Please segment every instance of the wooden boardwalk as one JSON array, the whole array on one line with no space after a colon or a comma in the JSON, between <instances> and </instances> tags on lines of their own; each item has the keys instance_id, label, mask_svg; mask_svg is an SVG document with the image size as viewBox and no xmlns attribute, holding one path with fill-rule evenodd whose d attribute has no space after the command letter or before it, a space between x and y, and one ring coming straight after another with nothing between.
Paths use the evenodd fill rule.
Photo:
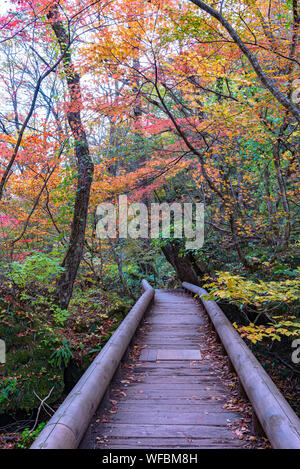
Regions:
<instances>
[{"instance_id":1,"label":"wooden boardwalk","mask_svg":"<svg viewBox=\"0 0 300 469\"><path fill-rule=\"evenodd\" d=\"M145 448L149 449L172 448L241 448L246 444L233 433L229 424L241 419L240 413L227 410L223 407L230 397L228 389L219 377L213 365L214 357L206 353L204 340L206 319L204 310L195 299L180 291L156 290L153 304L145 316L145 320L135 339L130 356L125 361L111 384L108 397L97 411L81 444L80 448L102 449Z\"/></svg>"}]
</instances>

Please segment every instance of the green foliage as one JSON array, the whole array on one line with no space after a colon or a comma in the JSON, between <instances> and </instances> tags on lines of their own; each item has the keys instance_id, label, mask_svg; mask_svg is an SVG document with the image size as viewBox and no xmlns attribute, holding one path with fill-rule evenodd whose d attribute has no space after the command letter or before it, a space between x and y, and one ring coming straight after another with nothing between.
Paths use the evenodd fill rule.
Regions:
<instances>
[{"instance_id":1,"label":"green foliage","mask_svg":"<svg viewBox=\"0 0 300 469\"><path fill-rule=\"evenodd\" d=\"M17 262L13 262L11 265L11 270L9 277L15 284L21 287L25 287L29 282L47 283L54 279L58 274L63 272L64 269L60 266L60 258L40 252L37 252L25 258L27 259L23 263Z\"/></svg>"},{"instance_id":2,"label":"green foliage","mask_svg":"<svg viewBox=\"0 0 300 469\"><path fill-rule=\"evenodd\" d=\"M64 388L63 377L63 370L57 367L49 366L50 357L54 350L60 346L62 338L56 325L52 318L42 314L38 315L32 312L19 309L8 308L2 300L0 306L1 310L0 336L5 337L6 347L6 363L0 366L0 372L2 377L1 386L0 414L7 413L12 414L20 409L27 411L34 409L40 404L33 392L34 391L40 396L47 395L52 387L54 387L49 402L55 402L61 394ZM52 319L53 325L49 323Z\"/></svg>"},{"instance_id":3,"label":"green foliage","mask_svg":"<svg viewBox=\"0 0 300 469\"><path fill-rule=\"evenodd\" d=\"M15 390L17 385L17 378L13 378L9 377L7 378L3 378L0 383L0 404L11 397Z\"/></svg>"},{"instance_id":4,"label":"green foliage","mask_svg":"<svg viewBox=\"0 0 300 469\"><path fill-rule=\"evenodd\" d=\"M62 341L61 346L51 354L49 362L52 365L58 368L60 368L63 366L67 366L70 360L73 356L73 354L70 348L70 345L68 340L64 338Z\"/></svg>"},{"instance_id":5,"label":"green foliage","mask_svg":"<svg viewBox=\"0 0 300 469\"><path fill-rule=\"evenodd\" d=\"M276 276L281 275L293 277L298 277L300 273L300 269L299 267L296 269L291 269L284 265L278 263L278 264L275 265L273 269L273 272Z\"/></svg>"},{"instance_id":6,"label":"green foliage","mask_svg":"<svg viewBox=\"0 0 300 469\"><path fill-rule=\"evenodd\" d=\"M22 439L21 440L16 446L17 449L28 449L41 432L45 426L47 424L43 422L39 424L35 430L31 431L31 429L27 428L23 431L21 435Z\"/></svg>"},{"instance_id":7,"label":"green foliage","mask_svg":"<svg viewBox=\"0 0 300 469\"><path fill-rule=\"evenodd\" d=\"M60 307L55 304L51 304L53 312L52 316L55 323L55 324L59 325L64 326L67 320L70 316L70 313L66 310L61 309Z\"/></svg>"}]
</instances>

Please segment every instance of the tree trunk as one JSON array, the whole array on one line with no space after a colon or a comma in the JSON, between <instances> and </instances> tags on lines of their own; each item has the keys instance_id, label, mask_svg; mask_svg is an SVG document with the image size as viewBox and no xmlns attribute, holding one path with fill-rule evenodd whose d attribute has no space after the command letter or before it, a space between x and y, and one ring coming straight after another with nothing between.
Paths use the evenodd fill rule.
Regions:
<instances>
[{"instance_id":1,"label":"tree trunk","mask_svg":"<svg viewBox=\"0 0 300 469\"><path fill-rule=\"evenodd\" d=\"M69 246L62 264L65 269L63 274L57 280L57 295L59 304L61 308L66 309L67 308L72 295L74 283L83 253L86 226L90 191L94 169L89 150L86 134L82 123L80 111L81 107L81 97L80 78L73 66L69 38L64 25L59 16L57 4L49 8L47 16L50 21L52 29L55 35L62 53L64 52L63 65L70 97L70 102L66 113L69 125L73 134L78 175L77 180L77 186L73 217L69 242Z\"/></svg>"},{"instance_id":2,"label":"tree trunk","mask_svg":"<svg viewBox=\"0 0 300 469\"><path fill-rule=\"evenodd\" d=\"M161 248L167 260L173 267L180 281L185 282L191 283L199 286L199 280L194 267L188 255L181 255L180 253L181 247L178 243L174 242L173 244L169 243Z\"/></svg>"}]
</instances>

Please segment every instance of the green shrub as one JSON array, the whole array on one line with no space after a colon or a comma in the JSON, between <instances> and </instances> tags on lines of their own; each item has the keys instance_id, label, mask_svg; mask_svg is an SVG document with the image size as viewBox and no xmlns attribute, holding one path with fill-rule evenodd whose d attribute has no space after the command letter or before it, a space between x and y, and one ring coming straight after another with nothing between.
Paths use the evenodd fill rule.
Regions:
<instances>
[{"instance_id":1,"label":"green shrub","mask_svg":"<svg viewBox=\"0 0 300 469\"><path fill-rule=\"evenodd\" d=\"M17 385L17 378L6 377L8 378L3 378L0 382L0 404L11 397L15 390Z\"/></svg>"},{"instance_id":2,"label":"green shrub","mask_svg":"<svg viewBox=\"0 0 300 469\"><path fill-rule=\"evenodd\" d=\"M28 428L27 428L21 433L22 439L16 446L17 449L25 449L29 448L40 433L43 429L45 427L46 423L43 422L38 425L36 429L32 431Z\"/></svg>"},{"instance_id":3,"label":"green shrub","mask_svg":"<svg viewBox=\"0 0 300 469\"><path fill-rule=\"evenodd\" d=\"M50 357L49 364L54 366L60 368L63 366L67 366L70 360L73 356L73 354L69 346L69 342L67 339L63 339L60 347L52 353Z\"/></svg>"},{"instance_id":4,"label":"green shrub","mask_svg":"<svg viewBox=\"0 0 300 469\"><path fill-rule=\"evenodd\" d=\"M42 252L36 252L30 256L22 263L16 261L11 264L11 271L8 276L14 283L20 287L25 287L29 282L47 283L65 270L60 265L60 258L58 257L51 256Z\"/></svg>"}]
</instances>

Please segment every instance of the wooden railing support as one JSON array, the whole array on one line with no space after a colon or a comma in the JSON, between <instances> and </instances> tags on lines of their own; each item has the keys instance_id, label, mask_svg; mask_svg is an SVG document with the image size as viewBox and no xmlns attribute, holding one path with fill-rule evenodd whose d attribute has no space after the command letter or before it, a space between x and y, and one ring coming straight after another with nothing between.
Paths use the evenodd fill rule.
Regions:
<instances>
[{"instance_id":1,"label":"wooden railing support","mask_svg":"<svg viewBox=\"0 0 300 469\"><path fill-rule=\"evenodd\" d=\"M188 291L193 293L200 298L210 318L231 362L252 405L255 415L253 424L257 427L256 417L274 449L300 449L300 420L290 406L243 340L226 317L215 301L202 299L203 294L209 296L208 292L200 287L185 282L181 285Z\"/></svg>"},{"instance_id":2,"label":"wooden railing support","mask_svg":"<svg viewBox=\"0 0 300 469\"><path fill-rule=\"evenodd\" d=\"M144 292L107 343L86 371L70 393L49 421L38 437L32 445L30 449L74 449L78 447L91 419L107 390L109 385L146 310L154 297L154 290L146 280L142 280L142 287Z\"/></svg>"}]
</instances>

